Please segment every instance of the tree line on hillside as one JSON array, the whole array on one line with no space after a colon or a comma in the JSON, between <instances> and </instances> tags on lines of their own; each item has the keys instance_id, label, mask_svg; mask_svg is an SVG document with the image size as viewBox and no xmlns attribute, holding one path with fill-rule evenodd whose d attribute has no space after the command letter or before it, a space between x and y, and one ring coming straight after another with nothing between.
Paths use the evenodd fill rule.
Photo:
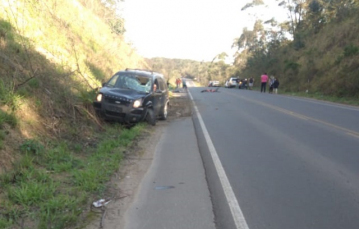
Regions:
<instances>
[{"instance_id":1,"label":"tree line on hillside","mask_svg":"<svg viewBox=\"0 0 359 229\"><path fill-rule=\"evenodd\" d=\"M237 51L233 65L225 64L223 60L224 54L219 54L210 62L201 62L188 60L157 58L148 60L150 66L155 70L163 72L171 80L184 76L191 76L199 81L202 85L206 85L210 80L218 80L223 84L230 77L248 78L253 77L258 84L261 75L264 71L280 79L282 91L293 92L305 92L342 97L359 97L359 57L359 42L357 21L359 21L359 3L355 0L285 0L276 2L287 11L288 20L280 23L273 18L266 20L257 20L254 24L252 29L244 28L241 34L232 45ZM263 0L254 0L243 6L242 11L253 9L264 4Z\"/></svg>"},{"instance_id":2,"label":"tree line on hillside","mask_svg":"<svg viewBox=\"0 0 359 229\"><path fill-rule=\"evenodd\" d=\"M157 71L163 73L165 77L171 84L175 85L175 79L184 77L193 79L197 81L203 85L207 85L209 81L214 80L220 81L222 83L234 74L234 67L224 62L225 55L222 53L213 58L212 62L206 61L201 62L192 60L184 59L155 58L147 59L148 64L152 70Z\"/></svg>"},{"instance_id":3,"label":"tree line on hillside","mask_svg":"<svg viewBox=\"0 0 359 229\"><path fill-rule=\"evenodd\" d=\"M359 12L359 1L351 0L287 0L278 1L278 5L283 7L287 10L288 20L279 24L274 18L265 21L257 20L252 29L244 28L240 37L236 39L233 46L238 48L234 64L240 75L256 78L258 83L260 74L266 72L281 79L281 87L287 91L296 92L307 91L327 95L351 97L359 97L359 63L358 59L359 51L359 39L357 35L359 31L357 24ZM242 10L264 4L262 0L255 0L245 5Z\"/></svg>"}]
</instances>

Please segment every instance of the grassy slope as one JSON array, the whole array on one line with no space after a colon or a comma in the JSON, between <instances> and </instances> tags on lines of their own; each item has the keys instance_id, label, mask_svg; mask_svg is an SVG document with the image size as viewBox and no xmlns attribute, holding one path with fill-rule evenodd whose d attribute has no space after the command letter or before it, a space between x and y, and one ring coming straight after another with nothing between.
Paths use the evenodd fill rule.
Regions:
<instances>
[{"instance_id":1,"label":"grassy slope","mask_svg":"<svg viewBox=\"0 0 359 229\"><path fill-rule=\"evenodd\" d=\"M86 210L86 204L91 196L104 194L105 182L117 168L122 157L123 148L128 147L133 139L145 130L143 126L130 130L126 130L119 126L108 126L95 118L91 103L96 90L104 80L109 78L114 72L127 67L134 68L146 68L146 63L120 36L113 34L105 22L75 0L52 1L23 0L0 0L0 27L0 193L0 228L21 228L23 224L31 228L62 228L76 223Z\"/></svg>"},{"instance_id":2,"label":"grassy slope","mask_svg":"<svg viewBox=\"0 0 359 229\"><path fill-rule=\"evenodd\" d=\"M279 48L272 51L271 55L263 59L258 58L251 63L253 67L248 67L241 72L242 77L254 77L257 85L260 80L260 75L264 72L277 77L281 83L279 88L281 92L323 99L329 99L334 101L354 104L358 104L359 92L359 77L358 73L359 65L359 36L358 38L359 28L357 25L359 18L358 14L354 14L340 21L333 21L326 25L317 33L313 33L309 28L305 28L300 32L304 46L296 50L292 42L283 43ZM307 89L309 93L306 93Z\"/></svg>"},{"instance_id":3,"label":"grassy slope","mask_svg":"<svg viewBox=\"0 0 359 229\"><path fill-rule=\"evenodd\" d=\"M90 116L86 116L87 111L91 111L92 92L106 79L116 71L128 67L142 67L146 64L120 37L113 35L107 25L99 18L75 1L18 1L1 0L5 7L0 9L0 54L1 76L0 80L2 97L1 110L11 115L13 107L16 110L14 114L18 119L17 131L25 138L70 138L84 131L76 129L72 124L83 121L93 126L93 121ZM9 94L6 99L4 94Z\"/></svg>"},{"instance_id":4,"label":"grassy slope","mask_svg":"<svg viewBox=\"0 0 359 229\"><path fill-rule=\"evenodd\" d=\"M303 92L308 89L311 92L329 96L342 97L353 97L357 99L359 82L358 71L359 66L358 53L352 55L345 52L352 47L359 48L359 39L357 35L359 31L357 24L359 17L355 16L338 23L334 22L324 27L318 34L310 35L305 39L305 47L297 51L290 49L285 49L280 58L279 65L274 67L278 69L285 69L284 63L288 62L293 62L298 64L298 70L293 72L289 69L284 73L280 74L283 83L283 88L293 92Z\"/></svg>"}]
</instances>

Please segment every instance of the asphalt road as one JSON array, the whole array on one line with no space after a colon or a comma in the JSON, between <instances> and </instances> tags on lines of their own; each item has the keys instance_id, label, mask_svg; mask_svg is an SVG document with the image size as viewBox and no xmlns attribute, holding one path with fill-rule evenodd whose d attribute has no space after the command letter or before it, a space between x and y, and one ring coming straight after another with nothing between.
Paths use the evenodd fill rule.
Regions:
<instances>
[{"instance_id":1,"label":"asphalt road","mask_svg":"<svg viewBox=\"0 0 359 229\"><path fill-rule=\"evenodd\" d=\"M244 217L246 224L243 228L258 229L355 229L359 228L359 108L312 100L245 90L220 88L219 92L201 92L204 88L188 87L199 115L195 113L193 118L210 190L218 228L236 228L228 217L236 213L227 209L216 171L209 155L210 151L203 129L200 124L202 120L227 177Z\"/></svg>"},{"instance_id":2,"label":"asphalt road","mask_svg":"<svg viewBox=\"0 0 359 229\"><path fill-rule=\"evenodd\" d=\"M171 121L164 130L156 147L152 164L141 183L133 203L127 213L125 229L215 229L213 210L202 161L198 147L191 117L184 117ZM110 228L119 228L117 227L107 227Z\"/></svg>"}]
</instances>

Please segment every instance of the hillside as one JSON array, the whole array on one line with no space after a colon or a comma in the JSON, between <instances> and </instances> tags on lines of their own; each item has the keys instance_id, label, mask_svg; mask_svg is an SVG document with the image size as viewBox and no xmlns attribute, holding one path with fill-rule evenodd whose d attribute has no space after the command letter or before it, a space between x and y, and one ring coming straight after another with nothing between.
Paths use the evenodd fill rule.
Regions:
<instances>
[{"instance_id":1,"label":"hillside","mask_svg":"<svg viewBox=\"0 0 359 229\"><path fill-rule=\"evenodd\" d=\"M358 23L359 19L359 6L357 1L285 1L297 4L297 8L288 7L288 14L303 18L295 23L290 21L279 25L279 30L274 27L265 28L262 21L257 21L252 30L245 30L234 45L238 47L236 65L242 78L254 77L256 82L260 82L260 75L265 72L280 79L280 91L288 93L301 93L306 96L313 96L317 98L335 98L340 101L353 100L358 104L359 92L359 39L357 35L359 31ZM292 39L287 39L288 31L288 25L293 26ZM293 10L301 7L301 12Z\"/></svg>"},{"instance_id":2,"label":"hillside","mask_svg":"<svg viewBox=\"0 0 359 229\"><path fill-rule=\"evenodd\" d=\"M146 130L140 125L130 130L117 125L110 125L97 119L92 109L92 101L98 87L116 71L126 68L147 68L147 63L123 40L121 28L121 18L111 16L114 9L102 1L58 0L36 1L19 0L15 1L0 0L0 163L0 228L23 228L23 224L31 228L62 228L77 224L80 215L87 217L83 213L91 196L95 198L105 191L106 180L117 170L124 151L136 137Z\"/></svg>"},{"instance_id":3,"label":"hillside","mask_svg":"<svg viewBox=\"0 0 359 229\"><path fill-rule=\"evenodd\" d=\"M90 116L86 117L85 112L91 112L91 103L94 90L98 87L115 72L126 67L142 67L146 65L143 59L128 45L124 42L120 35L114 34L106 23L77 1L30 1L7 1L3 0L0 12L0 85L1 117L11 124L8 128L21 134L23 138L51 139L68 138L72 135L80 136L82 130L77 128L89 128L96 123ZM7 145L11 137L6 137L6 141L2 140L2 151L9 152L16 150L12 144ZM11 159L11 153L8 159L1 158L1 171L8 167L8 163ZM73 123L86 124L86 125L73 125ZM74 133L68 134L69 128Z\"/></svg>"}]
</instances>

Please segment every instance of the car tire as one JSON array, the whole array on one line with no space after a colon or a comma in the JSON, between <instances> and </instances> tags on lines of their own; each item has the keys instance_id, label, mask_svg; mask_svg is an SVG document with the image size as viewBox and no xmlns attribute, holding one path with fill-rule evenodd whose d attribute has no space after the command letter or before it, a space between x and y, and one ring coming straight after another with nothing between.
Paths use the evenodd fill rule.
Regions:
<instances>
[{"instance_id":1,"label":"car tire","mask_svg":"<svg viewBox=\"0 0 359 229\"><path fill-rule=\"evenodd\" d=\"M148 108L147 111L146 120L148 123L149 124L153 126L157 125L156 124L156 117L152 108Z\"/></svg>"},{"instance_id":2,"label":"car tire","mask_svg":"<svg viewBox=\"0 0 359 229\"><path fill-rule=\"evenodd\" d=\"M160 113L160 120L166 120L168 115L168 102L166 103L165 104Z\"/></svg>"}]
</instances>

